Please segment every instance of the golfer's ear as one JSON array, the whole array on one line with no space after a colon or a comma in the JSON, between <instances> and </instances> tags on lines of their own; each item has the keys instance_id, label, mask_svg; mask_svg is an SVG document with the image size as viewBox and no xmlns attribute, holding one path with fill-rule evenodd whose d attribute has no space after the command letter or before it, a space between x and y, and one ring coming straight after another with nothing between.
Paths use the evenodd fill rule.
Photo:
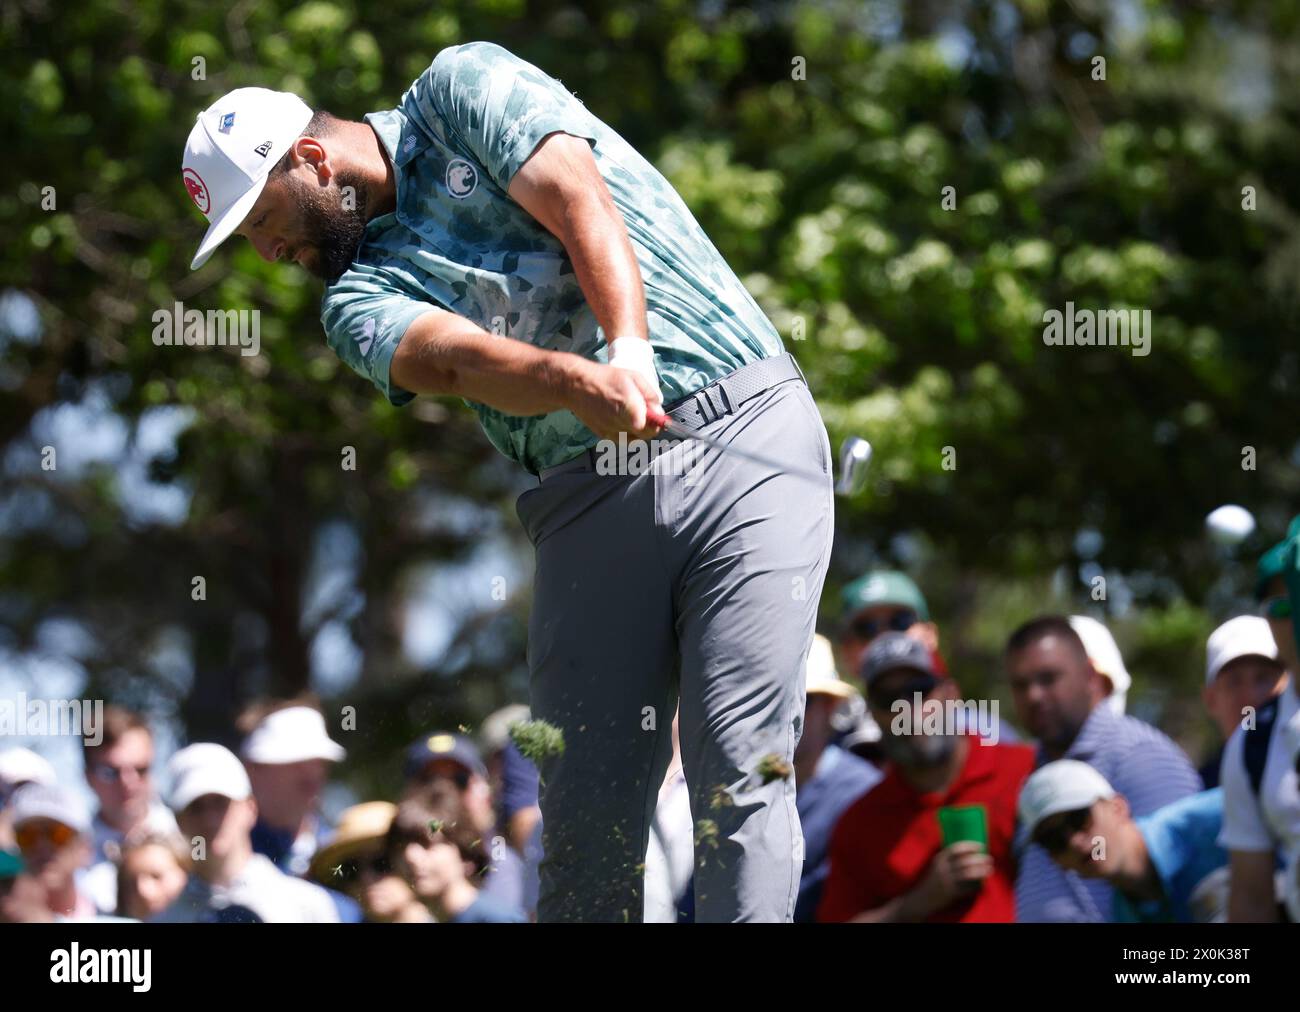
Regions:
<instances>
[{"instance_id":1,"label":"golfer's ear","mask_svg":"<svg viewBox=\"0 0 1300 1012\"><path fill-rule=\"evenodd\" d=\"M291 146L287 153L291 170L305 164L313 169L322 185L328 182L334 173L328 150L321 140L308 136L300 136Z\"/></svg>"}]
</instances>

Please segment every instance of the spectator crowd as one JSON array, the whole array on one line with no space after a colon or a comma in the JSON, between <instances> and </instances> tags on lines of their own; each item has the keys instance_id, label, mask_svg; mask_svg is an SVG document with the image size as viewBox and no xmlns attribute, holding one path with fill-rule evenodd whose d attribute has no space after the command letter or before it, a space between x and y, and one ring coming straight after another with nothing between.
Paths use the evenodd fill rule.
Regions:
<instances>
[{"instance_id":1,"label":"spectator crowd","mask_svg":"<svg viewBox=\"0 0 1300 1012\"><path fill-rule=\"evenodd\" d=\"M1203 708L1223 743L1198 764L1161 730L1126 713L1131 677L1106 625L1091 616L1035 615L1006 636L1001 665L1015 720L1004 721L992 701L966 699L948 665L922 589L901 571L870 571L844 588L832 639L816 635L805 666L806 709L792 768L805 847L795 921L1035 922L1300 920L1300 702L1297 698L1300 523L1297 516L1285 538L1258 561L1258 613L1227 618L1205 642ZM108 705L97 742L83 746L85 780L96 802L93 815L39 754L24 748L0 748L0 922L115 920L254 922L525 922L535 918L538 866L545 858L538 771L513 742L509 728L529 716L525 706L510 706L485 720L477 737L436 729L409 745L395 766L392 798L362 802L327 820L320 799L346 755L313 697L254 703L233 728L238 752L212 741L190 744L169 757L164 786L155 782L154 736L144 715ZM647 836L643 919L662 922L691 921L703 813L692 813L674 719L672 759Z\"/></svg>"}]
</instances>

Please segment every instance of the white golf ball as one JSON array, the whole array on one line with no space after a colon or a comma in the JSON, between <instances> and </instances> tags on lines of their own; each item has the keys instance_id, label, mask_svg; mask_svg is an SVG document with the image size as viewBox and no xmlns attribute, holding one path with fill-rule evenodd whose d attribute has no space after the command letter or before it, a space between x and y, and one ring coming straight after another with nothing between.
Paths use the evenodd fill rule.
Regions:
<instances>
[{"instance_id":1,"label":"white golf ball","mask_svg":"<svg viewBox=\"0 0 1300 1012\"><path fill-rule=\"evenodd\" d=\"M1211 538L1218 543L1229 546L1239 544L1252 534L1256 526L1255 519L1249 511L1238 505L1224 505L1213 510L1206 518L1206 527Z\"/></svg>"}]
</instances>

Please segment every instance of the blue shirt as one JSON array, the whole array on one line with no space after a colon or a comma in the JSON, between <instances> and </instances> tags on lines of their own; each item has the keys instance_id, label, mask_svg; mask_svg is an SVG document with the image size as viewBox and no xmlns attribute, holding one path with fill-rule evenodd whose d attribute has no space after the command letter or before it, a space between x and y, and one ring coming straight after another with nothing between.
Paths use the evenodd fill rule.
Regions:
<instances>
[{"instance_id":1,"label":"blue shirt","mask_svg":"<svg viewBox=\"0 0 1300 1012\"><path fill-rule=\"evenodd\" d=\"M1114 911L1116 922L1211 922L1225 912L1227 852L1216 843L1223 819L1223 793L1221 788L1202 792L1180 800L1136 821L1165 895L1163 900L1133 901L1116 890Z\"/></svg>"},{"instance_id":2,"label":"blue shirt","mask_svg":"<svg viewBox=\"0 0 1300 1012\"><path fill-rule=\"evenodd\" d=\"M450 923L525 923L527 919L518 910L496 901L481 892L472 904L458 915L452 918Z\"/></svg>"},{"instance_id":3,"label":"blue shirt","mask_svg":"<svg viewBox=\"0 0 1300 1012\"><path fill-rule=\"evenodd\" d=\"M1126 799L1135 818L1146 815L1201 790L1201 781L1184 752L1161 731L1131 716L1115 714L1104 701L1093 710L1064 756L1091 764ZM1016 884L1016 920L1024 922L1108 922L1113 917L1114 891L1105 881L1085 879L1056 865L1042 848L1029 842L1022 829L1018 842L1021 858ZM1040 747L1036 766L1051 761Z\"/></svg>"},{"instance_id":4,"label":"blue shirt","mask_svg":"<svg viewBox=\"0 0 1300 1012\"><path fill-rule=\"evenodd\" d=\"M814 922L824 883L829 872L829 847L832 830L845 809L879 782L884 776L875 766L833 744L826 747L811 779L798 786L796 803L804 838L804 863L794 915L794 922Z\"/></svg>"}]
</instances>

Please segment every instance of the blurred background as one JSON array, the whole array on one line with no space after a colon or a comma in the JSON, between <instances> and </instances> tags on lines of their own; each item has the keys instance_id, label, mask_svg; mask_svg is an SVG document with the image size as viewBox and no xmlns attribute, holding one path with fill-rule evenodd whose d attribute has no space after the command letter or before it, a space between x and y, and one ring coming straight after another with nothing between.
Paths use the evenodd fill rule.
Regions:
<instances>
[{"instance_id":1,"label":"blurred background","mask_svg":"<svg viewBox=\"0 0 1300 1012\"><path fill-rule=\"evenodd\" d=\"M1300 299L1300 6L1292 2L690 2L201 2L0 0L3 155L0 166L0 566L0 695L107 698L150 714L163 757L185 740L232 741L232 715L253 697L315 690L349 754L340 789L359 797L385 796L405 743L430 727L473 729L495 707L526 699L525 638L533 558L512 506L533 479L493 451L468 408L428 399L394 410L328 351L318 320L319 283L300 271L262 263L247 243L230 242L198 273L187 267L204 227L180 180L180 150L197 113L231 87L285 88L347 119L390 106L443 47L480 38L500 43L559 79L663 170L773 321L806 372L834 442L861 433L877 451L864 495L840 501L823 626L833 629L838 588L873 565L901 566L918 578L943 633L944 651L966 694L1007 698L998 654L1009 630L1041 610L1087 612L1112 626L1135 678L1128 707L1198 753L1211 728L1199 701L1207 632L1246 603L1255 557L1281 535L1300 489L1296 312ZM152 314L180 300L189 308L261 309L261 354L154 345ZM1151 351L1044 346L1043 312L1077 306L1151 310ZM1204 516L1220 503L1244 504L1260 521L1255 535L1232 549L1207 539ZM29 743L65 770L80 769L74 738ZM356 731L337 731L342 706L356 707ZM356 470L341 469L343 448L355 448Z\"/></svg>"}]
</instances>

